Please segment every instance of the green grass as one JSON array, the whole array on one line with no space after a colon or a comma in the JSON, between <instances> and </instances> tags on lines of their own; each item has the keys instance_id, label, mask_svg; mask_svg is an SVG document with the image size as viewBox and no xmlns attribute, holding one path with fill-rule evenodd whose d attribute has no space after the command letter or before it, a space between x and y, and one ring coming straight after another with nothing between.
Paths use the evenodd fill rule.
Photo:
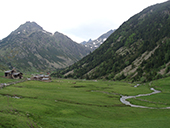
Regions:
<instances>
[{"instance_id":1,"label":"green grass","mask_svg":"<svg viewBox=\"0 0 170 128\"><path fill-rule=\"evenodd\" d=\"M146 93L150 93L151 92L149 84L144 85L134 88L134 84L127 83L123 82L103 81L90 81L80 80L58 79L53 79L53 81L49 83L38 81L28 81L9 86L0 90L0 117L1 121L0 123L0 127L17 127L25 127L62 128L72 128L70 127L79 128L105 128L114 128L112 127L121 128L130 128L134 127L143 128L143 127L147 128L170 127L170 111L161 109L150 109L134 108L124 105L120 101L120 94L125 95L134 95ZM151 98L150 101L155 100L154 96L160 98L155 101L162 100L163 103L169 103L168 95L164 97L164 92L168 93L168 83L166 87L166 82L170 82L170 78L165 79L165 85L163 80L158 81L154 82L151 86L159 89L165 90L160 94L151 95L154 97L145 97L147 98ZM11 98L15 96L21 97L21 99ZM138 100L138 104L143 104L143 102ZM159 82L162 84L157 84Z\"/></svg>"}]
</instances>

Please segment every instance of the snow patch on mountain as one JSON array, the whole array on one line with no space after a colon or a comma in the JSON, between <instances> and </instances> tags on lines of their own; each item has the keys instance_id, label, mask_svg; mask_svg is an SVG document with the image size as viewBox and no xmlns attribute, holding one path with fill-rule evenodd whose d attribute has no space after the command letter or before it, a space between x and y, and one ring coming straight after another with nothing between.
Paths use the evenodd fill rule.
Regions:
<instances>
[{"instance_id":1,"label":"snow patch on mountain","mask_svg":"<svg viewBox=\"0 0 170 128\"><path fill-rule=\"evenodd\" d=\"M86 47L90 48L91 50L92 51L93 51L98 48L102 43L103 45L103 41L104 43L107 39L115 30L111 30L109 31L106 33L105 33L95 40L88 39L90 40L86 42L87 41L82 41L84 42L80 43Z\"/></svg>"}]
</instances>

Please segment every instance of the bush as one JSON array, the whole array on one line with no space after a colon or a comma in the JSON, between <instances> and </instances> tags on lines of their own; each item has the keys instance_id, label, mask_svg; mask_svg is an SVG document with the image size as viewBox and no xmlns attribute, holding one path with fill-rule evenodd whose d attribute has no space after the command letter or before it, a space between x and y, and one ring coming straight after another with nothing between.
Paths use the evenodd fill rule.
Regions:
<instances>
[{"instance_id":1,"label":"bush","mask_svg":"<svg viewBox=\"0 0 170 128\"><path fill-rule=\"evenodd\" d=\"M168 73L170 71L170 67L169 65L166 69L166 73Z\"/></svg>"}]
</instances>

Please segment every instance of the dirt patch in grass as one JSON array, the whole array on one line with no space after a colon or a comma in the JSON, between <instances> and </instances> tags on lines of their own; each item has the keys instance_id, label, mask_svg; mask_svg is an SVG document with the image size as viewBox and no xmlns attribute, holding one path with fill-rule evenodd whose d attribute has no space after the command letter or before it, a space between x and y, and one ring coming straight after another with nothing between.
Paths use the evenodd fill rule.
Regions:
<instances>
[{"instance_id":1,"label":"dirt patch in grass","mask_svg":"<svg viewBox=\"0 0 170 128\"><path fill-rule=\"evenodd\" d=\"M73 86L71 87L78 88L82 88L87 86Z\"/></svg>"}]
</instances>

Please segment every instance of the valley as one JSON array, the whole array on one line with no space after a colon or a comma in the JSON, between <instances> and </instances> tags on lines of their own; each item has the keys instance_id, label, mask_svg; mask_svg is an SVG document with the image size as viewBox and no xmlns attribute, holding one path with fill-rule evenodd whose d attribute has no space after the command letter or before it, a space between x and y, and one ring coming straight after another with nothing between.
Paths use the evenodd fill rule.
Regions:
<instances>
[{"instance_id":1,"label":"valley","mask_svg":"<svg viewBox=\"0 0 170 128\"><path fill-rule=\"evenodd\" d=\"M137 87L133 87L137 84L135 83L131 83L114 81L92 80L85 80L63 79L57 79L53 78L52 82L47 83L39 81L27 81L11 85L4 88L0 90L0 97L1 101L0 106L0 117L2 120L0 123L0 127L59 127L80 127L84 128L89 127L131 127L143 127L143 123L146 127L151 128L162 127L167 128L170 126L169 122L170 114L169 110L160 108L165 107L169 107L170 105L169 99L170 91L170 77L169 77L155 81L152 81L152 84L148 83L144 83ZM125 105L120 101L121 95L126 96L153 93L149 88L154 88L162 92L157 94L152 95L129 99L132 104L137 104L141 106L147 106L143 108L130 107L129 105ZM4 78L0 77L0 80L8 83L9 79ZM148 109L147 107L151 107L151 106L157 109Z\"/></svg>"},{"instance_id":2,"label":"valley","mask_svg":"<svg viewBox=\"0 0 170 128\"><path fill-rule=\"evenodd\" d=\"M27 22L21 25L15 30L11 32L8 36L0 41L0 124L0 128L92 128L170 128L170 121L169 123L170 116L170 49L170 1L150 6L130 18L121 25L118 29L107 32L95 40L90 40L81 44L75 42L67 36L57 31L53 34L45 30L35 22ZM11 69L18 69L15 72Z\"/></svg>"}]
</instances>

